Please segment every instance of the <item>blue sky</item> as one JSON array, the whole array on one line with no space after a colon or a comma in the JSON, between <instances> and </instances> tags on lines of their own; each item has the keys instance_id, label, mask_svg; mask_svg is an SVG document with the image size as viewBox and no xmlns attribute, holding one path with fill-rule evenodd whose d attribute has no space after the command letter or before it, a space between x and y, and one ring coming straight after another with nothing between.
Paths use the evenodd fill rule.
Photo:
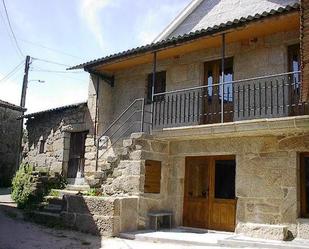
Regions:
<instances>
[{"instance_id":1,"label":"blue sky","mask_svg":"<svg viewBox=\"0 0 309 249\"><path fill-rule=\"evenodd\" d=\"M88 74L78 70L73 73L60 73L66 69L66 65L73 65L151 42L191 0L74 0L55 0L51 1L33 0L5 0L12 26L23 54L36 58L60 63L64 65L58 65L40 60L33 60L29 74L29 85L27 95L26 105L28 112L32 112L72 103L80 102L87 100ZM8 73L24 59L17 50L8 27L2 2L0 0L0 99L19 104L23 73L23 65L8 80L2 80ZM46 83L39 83L34 80L44 80ZM52 50L41 47L51 48Z\"/></svg>"}]
</instances>

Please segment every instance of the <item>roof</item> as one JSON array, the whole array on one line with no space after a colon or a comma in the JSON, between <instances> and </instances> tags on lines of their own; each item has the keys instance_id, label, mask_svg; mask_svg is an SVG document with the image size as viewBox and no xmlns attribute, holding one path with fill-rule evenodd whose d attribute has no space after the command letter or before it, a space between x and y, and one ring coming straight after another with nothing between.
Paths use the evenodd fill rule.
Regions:
<instances>
[{"instance_id":1,"label":"roof","mask_svg":"<svg viewBox=\"0 0 309 249\"><path fill-rule=\"evenodd\" d=\"M143 54L149 52L153 52L162 49L181 44L190 41L203 37L226 31L232 28L238 28L253 22L265 19L270 17L277 16L293 12L294 11L298 11L300 7L299 2L292 5L288 5L284 7L280 7L277 9L273 9L269 11L253 15L251 15L230 21L205 29L197 30L197 31L171 38L149 44L131 49L118 53L107 56L84 63L68 68L68 70L79 69L84 68L87 72L87 69L103 64L112 62L121 59L132 56Z\"/></svg>"},{"instance_id":2,"label":"roof","mask_svg":"<svg viewBox=\"0 0 309 249\"><path fill-rule=\"evenodd\" d=\"M196 30L205 29L221 23L224 23L259 13L267 12L273 9L277 9L281 7L285 7L288 5L292 5L299 2L299 0L250 0L192 0L188 6L171 22L155 40L156 41L173 37L196 31Z\"/></svg>"},{"instance_id":3,"label":"roof","mask_svg":"<svg viewBox=\"0 0 309 249\"><path fill-rule=\"evenodd\" d=\"M24 111L26 111L26 109L22 107L8 102L1 100L0 101L0 106L11 109L23 112Z\"/></svg>"},{"instance_id":4,"label":"roof","mask_svg":"<svg viewBox=\"0 0 309 249\"><path fill-rule=\"evenodd\" d=\"M42 111L32 113L28 114L18 117L18 119L25 118L30 118L42 115L48 113L62 111L70 109L72 109L85 106L87 105L87 102L80 102L82 103L77 103L63 106L55 108L49 109Z\"/></svg>"},{"instance_id":5,"label":"roof","mask_svg":"<svg viewBox=\"0 0 309 249\"><path fill-rule=\"evenodd\" d=\"M154 40L154 42L157 42L167 38L167 36L173 32L173 30L189 16L202 2L204 0L192 0L176 17Z\"/></svg>"}]
</instances>

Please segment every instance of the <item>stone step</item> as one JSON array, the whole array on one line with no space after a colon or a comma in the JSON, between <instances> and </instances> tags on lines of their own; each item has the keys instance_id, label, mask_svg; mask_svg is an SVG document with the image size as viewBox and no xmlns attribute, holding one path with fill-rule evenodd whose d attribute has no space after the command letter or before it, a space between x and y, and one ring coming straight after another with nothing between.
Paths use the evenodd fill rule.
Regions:
<instances>
[{"instance_id":1,"label":"stone step","mask_svg":"<svg viewBox=\"0 0 309 249\"><path fill-rule=\"evenodd\" d=\"M52 204L58 205L62 205L63 201L62 197L48 196L46 196L45 199L47 203Z\"/></svg>"},{"instance_id":2,"label":"stone step","mask_svg":"<svg viewBox=\"0 0 309 249\"><path fill-rule=\"evenodd\" d=\"M57 198L61 198L65 195L75 195L79 193L80 191L75 190L61 189L53 189L53 191L58 192L58 196L60 196Z\"/></svg>"},{"instance_id":3,"label":"stone step","mask_svg":"<svg viewBox=\"0 0 309 249\"><path fill-rule=\"evenodd\" d=\"M26 218L30 219L30 220L40 224L46 225L52 227L64 227L62 220L62 219L59 213L53 213L42 211L34 211L30 213L28 213Z\"/></svg>"},{"instance_id":4,"label":"stone step","mask_svg":"<svg viewBox=\"0 0 309 249\"><path fill-rule=\"evenodd\" d=\"M68 184L65 189L65 190L74 191L78 191L76 192L80 191L80 192L84 191L88 191L90 188L90 186L85 184L83 185L79 185L73 184L75 185Z\"/></svg>"},{"instance_id":5,"label":"stone step","mask_svg":"<svg viewBox=\"0 0 309 249\"><path fill-rule=\"evenodd\" d=\"M44 212L55 213L60 213L62 210L62 205L49 204L45 206L42 211Z\"/></svg>"}]
</instances>

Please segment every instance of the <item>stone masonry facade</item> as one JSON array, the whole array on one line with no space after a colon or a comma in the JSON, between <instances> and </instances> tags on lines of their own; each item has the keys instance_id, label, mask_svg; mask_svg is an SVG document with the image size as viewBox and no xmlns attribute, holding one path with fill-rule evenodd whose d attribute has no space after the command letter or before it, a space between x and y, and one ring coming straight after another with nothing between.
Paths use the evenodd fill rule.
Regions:
<instances>
[{"instance_id":1,"label":"stone masonry facade","mask_svg":"<svg viewBox=\"0 0 309 249\"><path fill-rule=\"evenodd\" d=\"M18 167L18 158L20 142L21 132L21 121L16 119L22 115L24 110L20 107L0 100L0 186L8 186L15 172Z\"/></svg>"},{"instance_id":2,"label":"stone masonry facade","mask_svg":"<svg viewBox=\"0 0 309 249\"><path fill-rule=\"evenodd\" d=\"M87 142L93 146L94 146L93 129L93 123L90 118L88 108L86 103L83 103L75 107L67 108L63 110L59 110L44 112L27 119L27 126L28 140L24 150L24 162L28 162L34 166L39 170L48 171L51 173L56 172L66 176L68 168L70 145L70 132L79 132L88 131L86 142L90 140L92 143ZM85 153L85 160L87 164L87 153Z\"/></svg>"}]
</instances>

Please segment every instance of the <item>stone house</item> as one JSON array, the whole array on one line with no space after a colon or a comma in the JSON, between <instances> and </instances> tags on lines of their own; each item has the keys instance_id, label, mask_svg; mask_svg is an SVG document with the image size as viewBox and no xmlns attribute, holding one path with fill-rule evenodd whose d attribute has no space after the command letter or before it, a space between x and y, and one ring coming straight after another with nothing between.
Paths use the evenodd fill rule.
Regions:
<instances>
[{"instance_id":1,"label":"stone house","mask_svg":"<svg viewBox=\"0 0 309 249\"><path fill-rule=\"evenodd\" d=\"M15 173L16 169L18 168L20 147L22 132L21 121L18 121L17 118L22 115L25 110L19 106L0 100L0 187L9 186L12 178Z\"/></svg>"},{"instance_id":2,"label":"stone house","mask_svg":"<svg viewBox=\"0 0 309 249\"><path fill-rule=\"evenodd\" d=\"M37 170L48 171L51 173L61 173L67 177L69 182L83 184L83 172L78 169L83 165L84 157L84 143L87 136L93 132L93 126L88 112L87 103L79 103L25 115L23 117L27 119L26 125L27 127L28 140L24 149L24 162L28 162L37 168ZM76 145L80 146L72 146Z\"/></svg>"},{"instance_id":3,"label":"stone house","mask_svg":"<svg viewBox=\"0 0 309 249\"><path fill-rule=\"evenodd\" d=\"M91 128L84 141L83 174L86 184L101 187L106 194L113 196L135 196L138 200L133 208L137 213L130 215L130 229L143 229L150 225L149 212L167 210L173 212L173 225L237 232L257 237L277 239L285 239L289 236L308 239L309 213L309 117L307 56L309 52L306 43L308 25L307 4L294 0L194 0L185 9L151 44L81 64L69 69L85 69L90 75L87 115Z\"/></svg>"}]
</instances>

